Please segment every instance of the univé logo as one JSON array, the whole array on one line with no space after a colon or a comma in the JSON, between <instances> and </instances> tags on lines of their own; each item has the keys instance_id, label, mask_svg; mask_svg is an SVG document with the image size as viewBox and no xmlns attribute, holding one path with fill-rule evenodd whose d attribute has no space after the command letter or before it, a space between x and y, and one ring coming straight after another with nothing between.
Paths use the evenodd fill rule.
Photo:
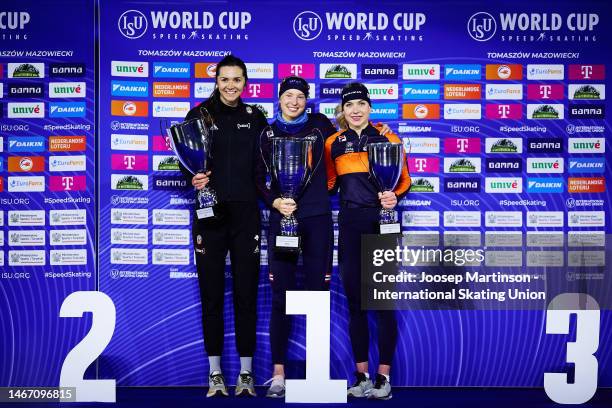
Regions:
<instances>
[{"instance_id":1,"label":"univ\u00e9 logo","mask_svg":"<svg viewBox=\"0 0 612 408\"><path fill-rule=\"evenodd\" d=\"M495 19L492 15L486 12L479 12L472 15L468 21L467 26L467 30L470 37L477 41L487 41L491 39L495 34L497 27Z\"/></svg>"},{"instance_id":2,"label":"univ\u00e9 logo","mask_svg":"<svg viewBox=\"0 0 612 408\"><path fill-rule=\"evenodd\" d=\"M123 36L129 39L135 39L139 38L144 35L147 29L148 25L147 20L144 14L139 11L135 10L128 10L121 15L118 20L118 28Z\"/></svg>"},{"instance_id":3,"label":"univ\u00e9 logo","mask_svg":"<svg viewBox=\"0 0 612 408\"><path fill-rule=\"evenodd\" d=\"M321 34L323 26L323 22L321 18L317 13L310 11L305 11L300 13L294 18L293 25L293 29L296 36L302 40L309 41L316 39Z\"/></svg>"}]
</instances>

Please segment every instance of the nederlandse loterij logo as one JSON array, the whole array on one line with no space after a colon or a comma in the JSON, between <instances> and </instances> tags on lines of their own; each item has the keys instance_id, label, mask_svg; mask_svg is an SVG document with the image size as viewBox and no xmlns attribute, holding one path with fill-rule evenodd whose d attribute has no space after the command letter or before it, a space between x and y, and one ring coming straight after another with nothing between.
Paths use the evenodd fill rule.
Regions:
<instances>
[{"instance_id":1,"label":"nederlandse loterij logo","mask_svg":"<svg viewBox=\"0 0 612 408\"><path fill-rule=\"evenodd\" d=\"M495 34L497 27L495 19L492 15L486 12L479 12L472 15L468 21L467 26L467 30L471 38L477 41L487 41L492 38Z\"/></svg>"},{"instance_id":2,"label":"nederlandse loterij logo","mask_svg":"<svg viewBox=\"0 0 612 408\"><path fill-rule=\"evenodd\" d=\"M298 14L293 21L293 29L296 36L302 40L309 41L316 39L321 34L323 26L323 22L321 18L317 13L310 11L305 11Z\"/></svg>"},{"instance_id":3,"label":"nederlandse loterij logo","mask_svg":"<svg viewBox=\"0 0 612 408\"><path fill-rule=\"evenodd\" d=\"M148 23L145 15L137 10L128 10L121 15L118 20L118 28L121 34L125 37L129 39L135 39L139 38L144 35L148 27Z\"/></svg>"}]
</instances>

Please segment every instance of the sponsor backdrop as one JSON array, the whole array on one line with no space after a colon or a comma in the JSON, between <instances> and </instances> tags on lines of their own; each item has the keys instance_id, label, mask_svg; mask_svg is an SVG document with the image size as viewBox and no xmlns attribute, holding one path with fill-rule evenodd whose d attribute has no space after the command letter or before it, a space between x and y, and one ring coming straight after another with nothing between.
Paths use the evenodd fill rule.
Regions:
<instances>
[{"instance_id":1,"label":"sponsor backdrop","mask_svg":"<svg viewBox=\"0 0 612 408\"><path fill-rule=\"evenodd\" d=\"M0 359L0 385L19 385L58 384L59 370L66 355L86 334L91 323L90 319L59 319L59 308L67 294L80 290L96 290L95 228L94 49L94 1L68 0L41 2L30 0L2 4L0 11Z\"/></svg>"},{"instance_id":2,"label":"sponsor backdrop","mask_svg":"<svg viewBox=\"0 0 612 408\"><path fill-rule=\"evenodd\" d=\"M215 62L231 52L248 62L250 81L243 100L258 105L271 120L276 112L275 97L281 78L295 73L311 83L310 109L331 116L344 82L360 80L371 89L374 121L385 121L404 140L414 184L398 208L403 231L413 235L432 230L442 243L446 232L476 231L470 241L512 252L512 263L528 267L527 232L543 231L569 234L610 230L608 179L610 172L606 91L606 69L612 61L602 52L610 46L609 7L595 2L556 2L553 8L520 1L496 9L485 1L468 4L412 2L408 5L311 1L307 9L298 4L274 1L221 4L100 1L98 174L99 198L99 289L112 297L118 311L115 334L96 365L99 378L116 378L119 385L203 385L207 375L201 330L199 297L189 230L194 193L185 185L161 127L182 119L190 108L208 96L213 89ZM91 130L44 131L42 123L90 125L91 108L84 118L69 117L80 101L76 85L87 86L87 104L93 94L90 76L57 79L68 82L63 92L47 84L56 78L12 78L14 64L32 63L24 72L54 63L84 64L91 74L93 8L77 10L90 15L69 15L77 9L56 1L53 9L33 8L25 28L2 29L2 33L30 33L28 38L3 42L3 49L40 49L45 34L45 49L75 48L71 57L26 57L15 54L2 57L3 125L29 125L28 130L2 129L4 197L32 199L30 205L3 204L5 266L12 252L8 211L38 205L47 212L58 207L43 202L43 197L82 197L92 192ZM545 313L538 311L408 311L398 313L400 332L392 384L452 386L542 386L544 372L566 370L565 346L574 336L545 335ZM61 286L42 275L51 266L31 268L30 280L2 279L2 301L18 307L10 321L2 314L4 335L14 346L0 350L6 358L18 358L36 330L50 332L68 323L57 323L57 304L68 291L86 288L85 279L61 278ZM7 152L9 136L25 137L86 136L85 154L89 159L86 170L65 170L84 190L78 194L52 191L58 185L47 166L29 182L45 184L44 192L6 194L11 177L22 177L9 170L9 157L33 153ZM346 304L336 267L332 281L332 377L351 378L353 367L348 337ZM257 350L255 364L258 384L271 376L268 330L270 290L267 280L267 243L263 239ZM0 368L12 384L55 384L65 347L44 342L37 350L50 366L28 379L13 365ZM10 324L23 326L23 288L40 281L54 302L31 319L30 338L11 339ZM599 352L599 385L612 386L611 366L609 312L603 311ZM237 373L231 299L227 292L225 370L231 380ZM304 322L298 318L289 356L293 361L304 358ZM43 83L43 95L23 97L8 94L13 84ZM55 101L68 103L65 117L57 119L50 110ZM69 41L45 24L75 27ZM28 103L15 112L33 119L8 118L13 101ZM43 251L50 265L50 237L34 248ZM44 118L33 118L32 107L45 104ZM501 239L506 232L521 232L520 239ZM54 153L45 148L39 155L48 162ZM90 208L84 205L60 204L60 209ZM40 158L32 158L31 167L40 168ZM48 224L27 230L56 229ZM82 322L69 333L81 334ZM374 343L371 348L374 363L378 354ZM88 229L94 211L87 211ZM8 271L24 271L9 264Z\"/></svg>"}]
</instances>

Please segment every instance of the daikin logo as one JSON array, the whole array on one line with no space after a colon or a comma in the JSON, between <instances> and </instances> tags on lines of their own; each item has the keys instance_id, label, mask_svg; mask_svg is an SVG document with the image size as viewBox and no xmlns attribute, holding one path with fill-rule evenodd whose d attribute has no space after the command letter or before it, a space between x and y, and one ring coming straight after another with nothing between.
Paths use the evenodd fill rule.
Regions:
<instances>
[{"instance_id":1,"label":"daikin logo","mask_svg":"<svg viewBox=\"0 0 612 408\"><path fill-rule=\"evenodd\" d=\"M527 180L527 193L562 193L564 190L564 180L561 178L531 178Z\"/></svg>"},{"instance_id":2,"label":"daikin logo","mask_svg":"<svg viewBox=\"0 0 612 408\"><path fill-rule=\"evenodd\" d=\"M450 80L480 80L482 72L480 65L476 64L457 64L453 65L445 65L445 79Z\"/></svg>"},{"instance_id":3,"label":"daikin logo","mask_svg":"<svg viewBox=\"0 0 612 408\"><path fill-rule=\"evenodd\" d=\"M569 173L604 173L605 169L605 158L569 158Z\"/></svg>"},{"instance_id":4,"label":"daikin logo","mask_svg":"<svg viewBox=\"0 0 612 408\"><path fill-rule=\"evenodd\" d=\"M149 86L147 82L133 81L111 81L111 95L114 96L139 97L147 97L149 94Z\"/></svg>"},{"instance_id":5,"label":"daikin logo","mask_svg":"<svg viewBox=\"0 0 612 408\"><path fill-rule=\"evenodd\" d=\"M123 36L129 39L136 39L142 37L145 33L148 27L148 23L145 15L137 10L128 10L121 15L118 20L118 28Z\"/></svg>"},{"instance_id":6,"label":"daikin logo","mask_svg":"<svg viewBox=\"0 0 612 408\"><path fill-rule=\"evenodd\" d=\"M403 99L433 100L440 99L440 86L437 84L403 84Z\"/></svg>"},{"instance_id":7,"label":"daikin logo","mask_svg":"<svg viewBox=\"0 0 612 408\"><path fill-rule=\"evenodd\" d=\"M180 63L178 62L174 63L168 62L170 63L154 63L153 68L153 77L181 78L190 78L190 63Z\"/></svg>"},{"instance_id":8,"label":"daikin logo","mask_svg":"<svg viewBox=\"0 0 612 408\"><path fill-rule=\"evenodd\" d=\"M66 102L64 103L50 103L49 108L49 118L60 117L85 117L86 107L85 102Z\"/></svg>"}]
</instances>

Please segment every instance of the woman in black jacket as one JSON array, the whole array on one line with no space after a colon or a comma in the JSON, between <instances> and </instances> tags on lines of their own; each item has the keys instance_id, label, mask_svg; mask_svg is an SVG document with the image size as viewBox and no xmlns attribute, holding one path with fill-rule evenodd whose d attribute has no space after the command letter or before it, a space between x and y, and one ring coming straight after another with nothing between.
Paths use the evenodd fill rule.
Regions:
<instances>
[{"instance_id":1,"label":"woman in black jacket","mask_svg":"<svg viewBox=\"0 0 612 408\"><path fill-rule=\"evenodd\" d=\"M217 204L214 208L216 218L198 218L197 212L194 212L192 231L201 297L204 341L210 367L208 396L228 396L227 388L220 365L224 336L224 324L225 260L229 250L233 283L232 289L234 306L236 342L241 364L241 370L237 380L236 395L255 396L252 362L256 340L256 305L260 260L260 217L255 184L255 154L259 152L258 142L260 134L268 122L259 110L243 103L240 97L247 80L247 70L243 61L229 54L216 65L216 89L207 100L189 112L185 120L197 118L202 115L200 108L204 107L212 117L212 172L193 175L181 166L183 173L198 191L210 183L217 195Z\"/></svg>"}]
</instances>

